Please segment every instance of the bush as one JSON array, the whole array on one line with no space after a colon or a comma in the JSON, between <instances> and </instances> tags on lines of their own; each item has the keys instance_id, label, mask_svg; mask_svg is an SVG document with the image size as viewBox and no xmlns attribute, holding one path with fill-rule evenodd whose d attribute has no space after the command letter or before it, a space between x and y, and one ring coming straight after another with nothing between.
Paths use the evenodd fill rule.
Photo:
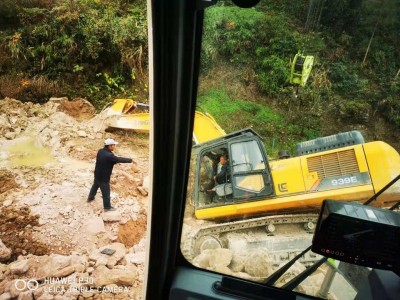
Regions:
<instances>
[{"instance_id":1,"label":"bush","mask_svg":"<svg viewBox=\"0 0 400 300\"><path fill-rule=\"evenodd\" d=\"M95 1L91 0L67 1L36 0L35 5L23 2L17 7L19 11L18 20L22 26L9 34L7 40L9 57L13 59L17 71L25 71L34 83L36 78L47 78L51 81L67 80L71 83L70 91L81 91L80 97L87 97L85 86L97 85L111 96L122 94L128 96L127 90L132 86L132 90L142 89L143 82L147 79L147 32L146 3L140 0L129 6L124 1L114 0ZM104 78L95 76L99 73L116 74L109 77L119 78L118 87L109 90L109 84L104 84Z\"/></svg>"},{"instance_id":2,"label":"bush","mask_svg":"<svg viewBox=\"0 0 400 300\"><path fill-rule=\"evenodd\" d=\"M217 54L224 56L230 61L235 63L244 64L249 63L254 55L254 49L265 42L266 35L265 30L265 15L255 9L240 9L236 7L216 6L206 10L204 26L202 64L205 67L211 66L213 61L217 56Z\"/></svg>"},{"instance_id":3,"label":"bush","mask_svg":"<svg viewBox=\"0 0 400 300\"><path fill-rule=\"evenodd\" d=\"M397 82L393 82L388 88L391 94L387 96L375 104L375 108L385 119L399 128L400 128L400 103L399 99L400 91L400 81L398 77Z\"/></svg>"},{"instance_id":4,"label":"bush","mask_svg":"<svg viewBox=\"0 0 400 300\"><path fill-rule=\"evenodd\" d=\"M343 107L344 109L342 112L342 118L349 120L353 121L351 122L365 123L369 120L370 116L371 108L370 104L364 101L350 100L351 101L346 101Z\"/></svg>"},{"instance_id":5,"label":"bush","mask_svg":"<svg viewBox=\"0 0 400 300\"><path fill-rule=\"evenodd\" d=\"M259 68L259 72L257 78L257 83L261 91L268 95L277 95L287 86L289 82L290 72L290 67L288 62L274 55L272 55L263 59L262 58Z\"/></svg>"},{"instance_id":6,"label":"bush","mask_svg":"<svg viewBox=\"0 0 400 300\"><path fill-rule=\"evenodd\" d=\"M7 28L13 28L16 26L20 25L20 21L18 15L21 7L30 7L49 8L53 5L56 0L17 0L19 1L11 0L2 0L0 7L0 30Z\"/></svg>"},{"instance_id":7,"label":"bush","mask_svg":"<svg viewBox=\"0 0 400 300\"><path fill-rule=\"evenodd\" d=\"M10 76L0 76L0 95L3 97L8 97L17 99L26 102L40 103L44 103L48 101L50 97L55 96L64 96L63 86L60 82L54 81L48 79L44 76L38 76L30 79L21 75L12 75Z\"/></svg>"},{"instance_id":8,"label":"bush","mask_svg":"<svg viewBox=\"0 0 400 300\"><path fill-rule=\"evenodd\" d=\"M299 33L296 22L292 21L285 12L271 11L262 6L260 11L254 8L245 10L234 7L228 7L220 5L210 8L206 12L203 41L202 64L206 69L214 65L213 62L217 59L225 59L237 66L255 70L257 84L261 92L270 96L285 96L290 74L290 60L300 50L319 52L325 45L322 38L317 34L310 34L306 36Z\"/></svg>"},{"instance_id":9,"label":"bush","mask_svg":"<svg viewBox=\"0 0 400 300\"><path fill-rule=\"evenodd\" d=\"M352 62L343 62L339 61L331 64L329 68L329 75L333 90L346 97L351 98L360 97L366 92L366 88L368 83L366 80L361 79L359 75L360 71L353 67Z\"/></svg>"}]
</instances>

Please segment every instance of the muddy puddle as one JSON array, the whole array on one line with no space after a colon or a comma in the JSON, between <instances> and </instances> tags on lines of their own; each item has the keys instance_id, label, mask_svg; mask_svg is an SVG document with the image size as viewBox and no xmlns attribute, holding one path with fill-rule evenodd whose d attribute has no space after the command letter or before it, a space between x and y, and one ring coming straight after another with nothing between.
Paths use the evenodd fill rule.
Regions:
<instances>
[{"instance_id":1,"label":"muddy puddle","mask_svg":"<svg viewBox=\"0 0 400 300\"><path fill-rule=\"evenodd\" d=\"M38 167L43 166L47 164L55 162L54 158L51 154L51 149L46 147L41 146L39 142L32 137L24 137L12 141L3 146L3 149L1 155L1 165L5 164L11 167L18 167L23 166Z\"/></svg>"}]
</instances>

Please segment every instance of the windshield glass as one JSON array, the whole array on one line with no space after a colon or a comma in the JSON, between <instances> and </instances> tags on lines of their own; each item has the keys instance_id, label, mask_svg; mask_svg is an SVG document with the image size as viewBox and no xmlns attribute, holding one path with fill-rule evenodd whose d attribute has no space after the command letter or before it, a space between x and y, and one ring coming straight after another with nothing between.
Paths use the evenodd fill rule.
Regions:
<instances>
[{"instance_id":1,"label":"windshield glass","mask_svg":"<svg viewBox=\"0 0 400 300\"><path fill-rule=\"evenodd\" d=\"M221 1L205 10L197 110L210 116L209 123L224 129L193 146L185 216L181 244L181 250L186 259L197 267L253 281L265 283L272 274L312 244L322 203L325 199L364 203L382 189L400 173L400 53L397 46L400 42L398 32L400 7L397 1L342 0L338 1L262 1L253 8L240 8L228 1ZM343 262L347 254L337 250L332 252L335 256L324 262L292 289L300 293L330 299L354 299L366 281L371 268ZM287 288L294 277L319 262L329 252L322 248L301 254L292 267L275 281L267 284ZM400 199L400 183L396 182L370 203L374 207L388 209ZM201 129L200 120L196 115L194 127L201 133ZM353 246L357 244L357 238L352 240Z\"/></svg>"}]
</instances>

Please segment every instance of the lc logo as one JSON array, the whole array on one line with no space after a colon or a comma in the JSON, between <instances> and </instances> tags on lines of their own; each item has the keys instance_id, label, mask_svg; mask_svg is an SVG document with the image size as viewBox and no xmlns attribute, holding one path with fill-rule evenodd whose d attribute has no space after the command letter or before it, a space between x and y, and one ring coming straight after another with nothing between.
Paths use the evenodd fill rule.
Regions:
<instances>
[{"instance_id":1,"label":"lc logo","mask_svg":"<svg viewBox=\"0 0 400 300\"><path fill-rule=\"evenodd\" d=\"M285 182L286 183L282 183L278 184L278 188L280 192L286 192L288 191L287 187L287 183Z\"/></svg>"}]
</instances>

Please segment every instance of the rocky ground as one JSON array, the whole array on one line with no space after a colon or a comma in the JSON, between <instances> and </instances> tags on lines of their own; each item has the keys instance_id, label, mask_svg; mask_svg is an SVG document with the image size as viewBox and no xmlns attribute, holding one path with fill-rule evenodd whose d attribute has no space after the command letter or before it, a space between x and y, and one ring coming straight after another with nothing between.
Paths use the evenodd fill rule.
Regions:
<instances>
[{"instance_id":1,"label":"rocky ground","mask_svg":"<svg viewBox=\"0 0 400 300\"><path fill-rule=\"evenodd\" d=\"M149 145L147 136L125 131L106 132L103 114L96 114L91 104L83 99L70 100L62 98L54 98L43 105L22 102L7 98L0 101L0 300L95 299L141 299L145 254L146 209L148 198ZM190 260L195 266L217 272L256 281L264 281L277 267L265 248L239 254L231 249L206 249ZM102 198L99 190L95 201L87 204L86 199L93 180L93 173L96 154L105 139L110 137L118 141L116 155L133 158L135 163L115 165L111 183L111 194L112 204L118 210L105 213L102 208ZM321 267L318 271L301 284L297 291L312 295L317 295L328 268ZM183 233L185 237L200 227L210 225L207 221L196 220L193 216L193 207L188 205L185 214ZM306 268L300 263L296 263L280 280L277 285L283 285ZM329 294L327 299L336 299L335 294Z\"/></svg>"},{"instance_id":2,"label":"rocky ground","mask_svg":"<svg viewBox=\"0 0 400 300\"><path fill-rule=\"evenodd\" d=\"M105 132L102 118L86 100L52 99L44 105L25 103L6 98L0 101L0 293L0 299L140 299L144 264L148 170L148 138L124 131ZM111 184L111 199L116 211L104 213L102 207L102 198L99 190L95 201L86 204L87 195L92 183L94 164L97 150L103 146L104 139L110 137L120 142L116 150L116 155L134 158L134 164L119 164L114 169ZM104 249L110 249L108 254L101 253Z\"/></svg>"}]
</instances>

